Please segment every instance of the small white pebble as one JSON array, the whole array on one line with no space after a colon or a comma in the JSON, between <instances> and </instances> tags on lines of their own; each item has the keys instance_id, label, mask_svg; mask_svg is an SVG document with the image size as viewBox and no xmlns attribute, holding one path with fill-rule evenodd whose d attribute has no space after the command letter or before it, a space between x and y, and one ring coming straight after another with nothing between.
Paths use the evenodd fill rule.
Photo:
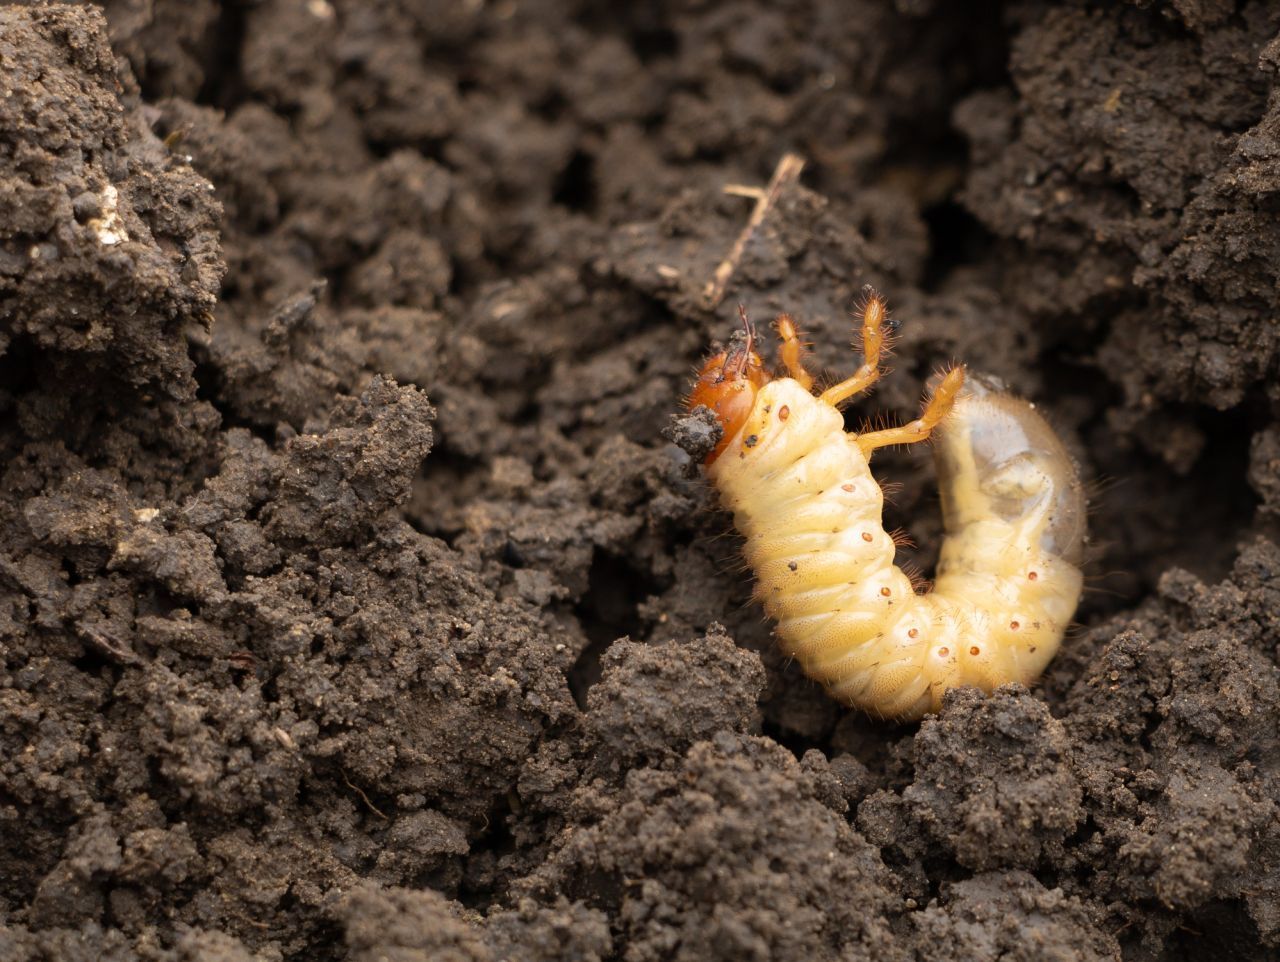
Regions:
<instances>
[{"instance_id":1,"label":"small white pebble","mask_svg":"<svg viewBox=\"0 0 1280 962\"><path fill-rule=\"evenodd\" d=\"M88 225L95 233L100 243L106 246L113 246L130 239L118 210L118 189L113 185L107 185L102 191L101 216L88 221Z\"/></svg>"}]
</instances>

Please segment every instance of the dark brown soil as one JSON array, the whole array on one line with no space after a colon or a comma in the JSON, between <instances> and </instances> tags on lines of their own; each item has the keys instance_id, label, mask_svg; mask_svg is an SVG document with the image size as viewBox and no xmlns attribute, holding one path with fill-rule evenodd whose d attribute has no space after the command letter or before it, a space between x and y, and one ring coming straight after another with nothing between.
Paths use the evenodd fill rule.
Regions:
<instances>
[{"instance_id":1,"label":"dark brown soil","mask_svg":"<svg viewBox=\"0 0 1280 962\"><path fill-rule=\"evenodd\" d=\"M0 17L0 960L917 960L1280 959L1280 6L1265 0L952 3L923 0L613 4L420 0L106 0L102 7L9 4ZM775 653L712 497L664 434L698 357L732 330L739 300L761 320L784 307L801 318L825 371L851 368L849 307L865 282L888 291L901 324L893 376L853 417L910 412L935 365L959 357L1043 403L1095 481L1091 586L1075 633L1037 691L959 692L920 726L884 726L838 708ZM880 469L902 485L888 516L920 545L907 558L928 567L940 526L927 454L902 451ZM702 293L751 211L726 185L761 186L787 150L809 160L801 183L782 190L713 311Z\"/></svg>"}]
</instances>

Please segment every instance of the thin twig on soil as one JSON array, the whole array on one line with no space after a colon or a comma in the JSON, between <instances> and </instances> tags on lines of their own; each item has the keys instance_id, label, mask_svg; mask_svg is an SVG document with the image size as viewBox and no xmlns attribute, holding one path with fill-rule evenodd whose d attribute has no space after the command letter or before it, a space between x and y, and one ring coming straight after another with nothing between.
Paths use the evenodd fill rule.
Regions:
<instances>
[{"instance_id":1,"label":"thin twig on soil","mask_svg":"<svg viewBox=\"0 0 1280 962\"><path fill-rule=\"evenodd\" d=\"M352 783L345 771L342 771L343 780L347 786L356 792L368 807L372 811L383 820L387 821L388 817L374 805L365 792L358 786Z\"/></svg>"},{"instance_id":2,"label":"thin twig on soil","mask_svg":"<svg viewBox=\"0 0 1280 962\"><path fill-rule=\"evenodd\" d=\"M747 187L740 185L729 185L724 188L725 193L755 198L756 204L746 224L740 233L726 258L718 265L704 290L704 300L708 308L715 308L723 298L730 280L752 235L763 220L785 187L797 181L805 163L804 159L797 154L789 153L782 157L765 189Z\"/></svg>"}]
</instances>

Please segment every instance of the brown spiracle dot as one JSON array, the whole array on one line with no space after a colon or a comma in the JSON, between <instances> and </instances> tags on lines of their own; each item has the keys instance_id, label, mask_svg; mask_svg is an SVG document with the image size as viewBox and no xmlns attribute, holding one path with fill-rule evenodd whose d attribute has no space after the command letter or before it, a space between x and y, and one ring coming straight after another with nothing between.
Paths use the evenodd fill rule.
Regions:
<instances>
[{"instance_id":1,"label":"brown spiracle dot","mask_svg":"<svg viewBox=\"0 0 1280 962\"><path fill-rule=\"evenodd\" d=\"M855 490L855 486L851 483L846 483L841 486L845 492L852 492Z\"/></svg>"},{"instance_id":2,"label":"brown spiracle dot","mask_svg":"<svg viewBox=\"0 0 1280 962\"><path fill-rule=\"evenodd\" d=\"M1036 581L1038 578L1038 573L1035 571L1030 571L1027 576L1028 580L1032 581Z\"/></svg>"},{"instance_id":3,"label":"brown spiracle dot","mask_svg":"<svg viewBox=\"0 0 1280 962\"><path fill-rule=\"evenodd\" d=\"M1017 631L1020 627L1020 623L1016 620L1011 621L1009 626L1010 630Z\"/></svg>"},{"instance_id":4,"label":"brown spiracle dot","mask_svg":"<svg viewBox=\"0 0 1280 962\"><path fill-rule=\"evenodd\" d=\"M891 589L887 586L880 588L880 593L882 596L889 597L891 594Z\"/></svg>"},{"instance_id":5,"label":"brown spiracle dot","mask_svg":"<svg viewBox=\"0 0 1280 962\"><path fill-rule=\"evenodd\" d=\"M938 655L941 657L948 657L950 652L948 647L945 646L938 649Z\"/></svg>"},{"instance_id":6,"label":"brown spiracle dot","mask_svg":"<svg viewBox=\"0 0 1280 962\"><path fill-rule=\"evenodd\" d=\"M907 633L909 638L914 639L918 637L919 633L918 628L910 628Z\"/></svg>"},{"instance_id":7,"label":"brown spiracle dot","mask_svg":"<svg viewBox=\"0 0 1280 962\"><path fill-rule=\"evenodd\" d=\"M980 648L977 646L972 646L969 650L970 656L978 656L980 653Z\"/></svg>"},{"instance_id":8,"label":"brown spiracle dot","mask_svg":"<svg viewBox=\"0 0 1280 962\"><path fill-rule=\"evenodd\" d=\"M873 542L873 535L869 532L862 532L862 539L866 542Z\"/></svg>"},{"instance_id":9,"label":"brown spiracle dot","mask_svg":"<svg viewBox=\"0 0 1280 962\"><path fill-rule=\"evenodd\" d=\"M782 405L779 410L779 421L785 421L789 418L790 412L789 406L785 405Z\"/></svg>"},{"instance_id":10,"label":"brown spiracle dot","mask_svg":"<svg viewBox=\"0 0 1280 962\"><path fill-rule=\"evenodd\" d=\"M788 565L789 570L794 571L798 570L798 563L794 561L790 561Z\"/></svg>"}]
</instances>

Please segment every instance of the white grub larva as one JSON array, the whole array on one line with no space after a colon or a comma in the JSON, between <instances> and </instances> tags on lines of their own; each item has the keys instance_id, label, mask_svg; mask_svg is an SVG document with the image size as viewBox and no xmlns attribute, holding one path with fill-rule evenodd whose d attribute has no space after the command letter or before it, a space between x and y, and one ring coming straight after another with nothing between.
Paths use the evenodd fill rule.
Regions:
<instances>
[{"instance_id":1,"label":"white grub larva","mask_svg":"<svg viewBox=\"0 0 1280 962\"><path fill-rule=\"evenodd\" d=\"M756 597L775 624L780 646L836 699L881 717L912 720L939 709L945 690L969 684L988 692L1007 682L1034 683L1057 650L1081 594L1085 501L1076 466L1049 425L1030 405L955 367L941 379L919 418L903 426L859 435L846 432L839 405L876 383L884 339L884 301L870 289L863 312L864 363L853 376L816 395L802 363L798 333L788 315L777 319L787 377L769 376L749 334L706 362L686 403L689 410L707 406L724 430L704 466L745 541L744 554L756 577ZM883 492L868 468L870 456L882 446L923 441L937 428L935 448L945 530L935 585L922 594L894 563L895 542L882 525Z\"/></svg>"}]
</instances>

